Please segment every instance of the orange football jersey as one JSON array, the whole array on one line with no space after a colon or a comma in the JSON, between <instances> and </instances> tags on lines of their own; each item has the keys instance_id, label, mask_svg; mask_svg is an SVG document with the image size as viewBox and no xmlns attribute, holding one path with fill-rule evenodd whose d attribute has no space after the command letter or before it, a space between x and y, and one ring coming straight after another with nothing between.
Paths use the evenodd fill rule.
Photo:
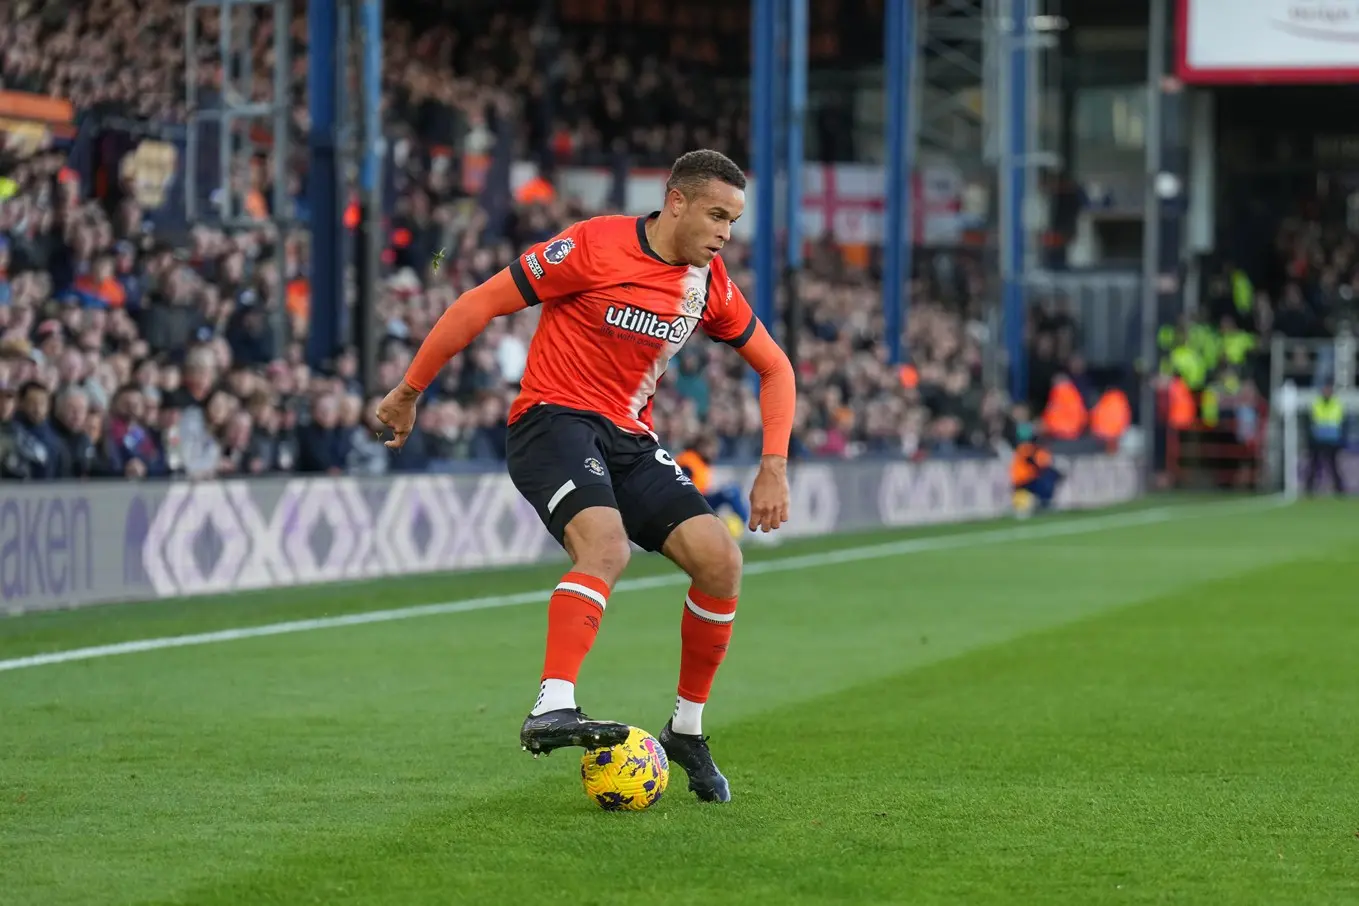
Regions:
<instances>
[{"instance_id":1,"label":"orange football jersey","mask_svg":"<svg viewBox=\"0 0 1359 906\"><path fill-rule=\"evenodd\" d=\"M651 249L644 227L649 218L610 214L578 222L554 237L528 248L509 268L526 304L543 306L540 321L530 345L520 393L508 414L511 424L533 406L546 403L600 413L624 431L654 435L651 401L670 361L699 328L712 339L740 347L754 335L757 320L747 300L731 280L719 256L704 268L666 263Z\"/></svg>"}]
</instances>

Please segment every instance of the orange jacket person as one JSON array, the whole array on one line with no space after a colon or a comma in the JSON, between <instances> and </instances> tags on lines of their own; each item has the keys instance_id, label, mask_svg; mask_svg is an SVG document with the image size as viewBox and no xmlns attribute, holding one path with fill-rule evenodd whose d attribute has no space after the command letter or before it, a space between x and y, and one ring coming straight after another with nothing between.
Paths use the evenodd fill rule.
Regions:
<instances>
[{"instance_id":1,"label":"orange jacket person","mask_svg":"<svg viewBox=\"0 0 1359 906\"><path fill-rule=\"evenodd\" d=\"M1076 440L1084 434L1088 423L1088 414L1085 404L1077 387L1066 374L1059 374L1054 378L1047 402L1041 418L1042 425L1049 436L1059 440Z\"/></svg>"},{"instance_id":2,"label":"orange jacket person","mask_svg":"<svg viewBox=\"0 0 1359 906\"><path fill-rule=\"evenodd\" d=\"M1050 507L1059 483L1065 477L1055 468L1052 455L1034 436L1031 425L1021 425L1017 433L1019 441L1012 459L1011 470L1012 490L1017 493L1026 492L1036 498L1042 510Z\"/></svg>"},{"instance_id":3,"label":"orange jacket person","mask_svg":"<svg viewBox=\"0 0 1359 906\"><path fill-rule=\"evenodd\" d=\"M719 510L724 506L729 508L745 523L749 522L750 512L738 485L731 483L715 489L711 485L711 461L716 458L717 443L712 437L703 437L676 458L676 463L715 510Z\"/></svg>"}]
</instances>

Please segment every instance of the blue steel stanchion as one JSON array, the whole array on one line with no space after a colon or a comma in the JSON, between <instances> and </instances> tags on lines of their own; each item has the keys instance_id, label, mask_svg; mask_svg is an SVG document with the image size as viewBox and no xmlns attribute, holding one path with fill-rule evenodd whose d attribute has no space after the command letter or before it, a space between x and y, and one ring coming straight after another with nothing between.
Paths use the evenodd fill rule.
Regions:
<instances>
[{"instance_id":1,"label":"blue steel stanchion","mask_svg":"<svg viewBox=\"0 0 1359 906\"><path fill-rule=\"evenodd\" d=\"M778 0L752 0L752 70L751 74L752 106L752 170L756 184L754 188L754 233L752 248L755 277L754 308L759 319L773 330L775 287L777 276L775 248L776 152L775 141L775 81L777 77L777 49L776 45ZM750 386L758 393L759 377L751 371L749 378Z\"/></svg>"},{"instance_id":2,"label":"blue steel stanchion","mask_svg":"<svg viewBox=\"0 0 1359 906\"><path fill-rule=\"evenodd\" d=\"M384 0L360 0L360 38L362 50L362 106L360 176L362 223L359 238L357 275L359 279L355 340L359 348L361 381L369 393L383 390L377 384L380 330L377 313L378 284L380 280L383 239L382 183L384 142L381 124L381 84L383 57L382 30Z\"/></svg>"},{"instance_id":3,"label":"blue steel stanchion","mask_svg":"<svg viewBox=\"0 0 1359 906\"><path fill-rule=\"evenodd\" d=\"M788 75L785 162L785 197L786 237L784 281L786 312L784 345L791 361L797 365L797 335L801 322L801 308L797 293L796 276L802 265L802 171L804 151L804 138L803 134L807 91L808 44L808 0L789 0L788 19Z\"/></svg>"},{"instance_id":4,"label":"blue steel stanchion","mask_svg":"<svg viewBox=\"0 0 1359 906\"><path fill-rule=\"evenodd\" d=\"M341 273L343 257L339 173L337 74L338 0L310 0L307 12L309 51L308 77L310 126L308 191L311 221L311 305L309 333L306 350L308 363L319 370L335 354L340 331L340 310L343 304Z\"/></svg>"},{"instance_id":5,"label":"blue steel stanchion","mask_svg":"<svg viewBox=\"0 0 1359 906\"><path fill-rule=\"evenodd\" d=\"M360 175L361 188L365 196L377 189L381 167L380 155L382 138L380 105L383 57L382 34L383 0L362 0L361 15L363 58L362 80L363 102L363 150Z\"/></svg>"},{"instance_id":6,"label":"blue steel stanchion","mask_svg":"<svg viewBox=\"0 0 1359 906\"><path fill-rule=\"evenodd\" d=\"M777 0L754 0L752 25L753 41L752 103L753 143L752 167L756 182L753 250L755 269L755 308L757 316L767 324L771 323L774 309L775 253L775 235L776 163L774 137L776 113L774 105L774 82L777 76L775 37Z\"/></svg>"},{"instance_id":7,"label":"blue steel stanchion","mask_svg":"<svg viewBox=\"0 0 1359 906\"><path fill-rule=\"evenodd\" d=\"M913 238L910 234L912 195L910 182L912 159L909 131L911 94L911 59L914 52L915 0L889 0L885 12L885 52L887 67L886 99L887 103L886 217L884 227L883 265L883 303L889 358L893 364L901 364L903 355L902 336L908 303L905 284L911 275L911 255Z\"/></svg>"},{"instance_id":8,"label":"blue steel stanchion","mask_svg":"<svg viewBox=\"0 0 1359 906\"><path fill-rule=\"evenodd\" d=\"M1031 51L1028 39L1029 0L1011 0L1010 29L1005 42L1007 82L1003 117L1006 134L1002 154L1002 198L1003 316L1005 346L1009 363L1009 384L1011 397L1016 401L1027 400L1028 372L1024 335L1027 312L1025 277L1027 247L1025 229L1026 181L1028 161L1029 127L1027 111L1029 71L1028 56Z\"/></svg>"}]
</instances>

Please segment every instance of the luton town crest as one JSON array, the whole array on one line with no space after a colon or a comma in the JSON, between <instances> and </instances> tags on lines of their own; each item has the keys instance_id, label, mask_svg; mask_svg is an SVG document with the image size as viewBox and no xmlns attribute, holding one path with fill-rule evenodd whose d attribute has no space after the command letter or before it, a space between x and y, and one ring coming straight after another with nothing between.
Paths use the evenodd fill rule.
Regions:
<instances>
[{"instance_id":1,"label":"luton town crest","mask_svg":"<svg viewBox=\"0 0 1359 906\"><path fill-rule=\"evenodd\" d=\"M703 292L696 287L691 287L686 290L682 303L682 307L684 314L696 317L700 315L703 307Z\"/></svg>"}]
</instances>

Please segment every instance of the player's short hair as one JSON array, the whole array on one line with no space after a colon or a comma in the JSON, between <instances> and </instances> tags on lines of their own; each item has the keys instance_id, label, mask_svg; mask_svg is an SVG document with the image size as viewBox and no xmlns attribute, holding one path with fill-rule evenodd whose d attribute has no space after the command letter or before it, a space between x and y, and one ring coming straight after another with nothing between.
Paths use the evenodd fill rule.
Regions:
<instances>
[{"instance_id":1,"label":"player's short hair","mask_svg":"<svg viewBox=\"0 0 1359 906\"><path fill-rule=\"evenodd\" d=\"M687 198L692 198L706 181L715 179L739 189L745 190L747 181L743 172L730 158L715 150L701 149L685 153L675 161L666 184L666 193L676 188Z\"/></svg>"}]
</instances>

